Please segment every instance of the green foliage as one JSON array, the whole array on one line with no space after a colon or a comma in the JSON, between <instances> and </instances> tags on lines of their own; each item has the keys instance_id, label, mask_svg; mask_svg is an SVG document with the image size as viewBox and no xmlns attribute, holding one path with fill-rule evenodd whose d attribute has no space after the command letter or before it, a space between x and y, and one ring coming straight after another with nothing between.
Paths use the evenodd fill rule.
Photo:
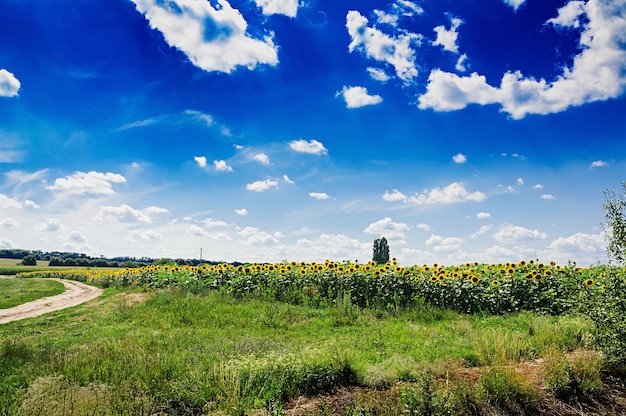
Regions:
<instances>
[{"instance_id":1,"label":"green foliage","mask_svg":"<svg viewBox=\"0 0 626 416\"><path fill-rule=\"evenodd\" d=\"M607 190L604 192L605 198L604 211L605 209L605 222L604 226L608 242L607 253L610 259L614 260L620 264L626 263L626 182L622 182L623 192L619 194L612 190Z\"/></svg>"},{"instance_id":2,"label":"green foliage","mask_svg":"<svg viewBox=\"0 0 626 416\"><path fill-rule=\"evenodd\" d=\"M21 262L21 265L28 266L36 266L37 264L37 258L34 253L33 255L32 253L25 256L24 257Z\"/></svg>"},{"instance_id":3,"label":"green foliage","mask_svg":"<svg viewBox=\"0 0 626 416\"><path fill-rule=\"evenodd\" d=\"M479 381L483 398L489 404L493 405L511 415L537 414L542 398L542 393L523 373L517 373L514 369L506 367L490 367L480 377Z\"/></svg>"},{"instance_id":4,"label":"green foliage","mask_svg":"<svg viewBox=\"0 0 626 416\"><path fill-rule=\"evenodd\" d=\"M389 262L390 256L390 252L388 243L387 239L383 236L382 238L376 239L373 244L373 259L372 259L375 263L380 265Z\"/></svg>"}]
</instances>

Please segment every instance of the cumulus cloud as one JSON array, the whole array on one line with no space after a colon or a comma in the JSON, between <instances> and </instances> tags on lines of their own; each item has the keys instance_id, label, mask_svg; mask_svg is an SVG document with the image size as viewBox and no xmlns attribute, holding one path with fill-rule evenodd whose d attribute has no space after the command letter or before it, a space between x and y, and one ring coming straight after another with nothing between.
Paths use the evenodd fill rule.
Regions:
<instances>
[{"instance_id":1,"label":"cumulus cloud","mask_svg":"<svg viewBox=\"0 0 626 416\"><path fill-rule=\"evenodd\" d=\"M283 235L279 232L270 233L259 229L255 227L245 227L238 233L244 237L246 242L253 245L262 245L275 244L279 243Z\"/></svg>"},{"instance_id":2,"label":"cumulus cloud","mask_svg":"<svg viewBox=\"0 0 626 416\"><path fill-rule=\"evenodd\" d=\"M467 67L466 65L468 58L467 54L463 54L459 56L455 65L455 69L459 72L466 72L468 68Z\"/></svg>"},{"instance_id":3,"label":"cumulus cloud","mask_svg":"<svg viewBox=\"0 0 626 416\"><path fill-rule=\"evenodd\" d=\"M600 254L604 252L606 248L606 244L605 235L601 233L597 234L576 233L576 234L566 237L557 238L548 245L547 250L556 253L569 255L579 253L596 253ZM571 257L569 260L573 260Z\"/></svg>"},{"instance_id":4,"label":"cumulus cloud","mask_svg":"<svg viewBox=\"0 0 626 416\"><path fill-rule=\"evenodd\" d=\"M446 238L433 234L426 240L425 245L433 245L433 251L438 252L448 252L459 251L463 242L463 239L456 237L448 237Z\"/></svg>"},{"instance_id":5,"label":"cumulus cloud","mask_svg":"<svg viewBox=\"0 0 626 416\"><path fill-rule=\"evenodd\" d=\"M480 212L476 214L476 217L480 219L486 219L491 217L491 214L486 212Z\"/></svg>"},{"instance_id":6,"label":"cumulus cloud","mask_svg":"<svg viewBox=\"0 0 626 416\"><path fill-rule=\"evenodd\" d=\"M80 171L68 176L56 179L53 185L46 186L46 189L51 191L69 195L110 195L114 194L112 183L125 183L126 179L123 175L108 172L104 173L92 171L88 172L80 172Z\"/></svg>"},{"instance_id":7,"label":"cumulus cloud","mask_svg":"<svg viewBox=\"0 0 626 416\"><path fill-rule=\"evenodd\" d=\"M425 231L432 231L432 227L429 225L425 223L420 223L415 226L418 229Z\"/></svg>"},{"instance_id":8,"label":"cumulus cloud","mask_svg":"<svg viewBox=\"0 0 626 416\"><path fill-rule=\"evenodd\" d=\"M352 10L347 13L346 20L346 27L351 40L348 51L352 52L356 50L361 52L367 57L374 60L388 64L394 68L397 76L402 80L406 82L410 81L418 75L418 71L415 62L415 52L412 45L421 43L422 36L412 33L404 32L394 37L386 34L374 27L368 27L368 19L355 10Z\"/></svg>"},{"instance_id":9,"label":"cumulus cloud","mask_svg":"<svg viewBox=\"0 0 626 416\"><path fill-rule=\"evenodd\" d=\"M493 238L500 242L515 242L527 240L544 240L548 238L547 234L535 229L533 230L511 224L501 224L496 232L493 233Z\"/></svg>"},{"instance_id":10,"label":"cumulus cloud","mask_svg":"<svg viewBox=\"0 0 626 416\"><path fill-rule=\"evenodd\" d=\"M508 114L514 119L520 119L529 114L547 114L560 112L572 106L579 106L590 102L606 100L620 96L626 87L626 52L623 35L626 31L626 13L621 0L604 1L600 0L590 0L582 4L576 1L572 7L571 2L559 10L559 16L549 21L555 28L574 27L585 16L587 20L584 24L580 23L583 29L579 41L581 52L575 56L571 68L565 67L562 73L552 82L525 76L519 71L508 72L503 75L499 88L487 84L486 77L475 72L468 76L460 76L437 69L431 71L425 93L419 97L419 108L440 111L451 111L464 108L470 104L486 105L491 104L499 104L502 111Z\"/></svg>"},{"instance_id":11,"label":"cumulus cloud","mask_svg":"<svg viewBox=\"0 0 626 416\"><path fill-rule=\"evenodd\" d=\"M95 218L100 221L114 220L125 223L135 223L139 222L146 223L151 223L152 221L150 217L142 211L135 209L128 205L125 204L120 206L105 206L101 207L98 216Z\"/></svg>"},{"instance_id":12,"label":"cumulus cloud","mask_svg":"<svg viewBox=\"0 0 626 416\"><path fill-rule=\"evenodd\" d=\"M268 156L264 153L260 153L253 156L253 160L265 165L269 165L270 164L270 160Z\"/></svg>"},{"instance_id":13,"label":"cumulus cloud","mask_svg":"<svg viewBox=\"0 0 626 416\"><path fill-rule=\"evenodd\" d=\"M309 196L312 198L319 200L323 200L330 199L330 197L327 193L319 192L309 192Z\"/></svg>"},{"instance_id":14,"label":"cumulus cloud","mask_svg":"<svg viewBox=\"0 0 626 416\"><path fill-rule=\"evenodd\" d=\"M5 69L0 69L0 97L14 97L18 95L18 92L21 86L20 81L10 72Z\"/></svg>"},{"instance_id":15,"label":"cumulus cloud","mask_svg":"<svg viewBox=\"0 0 626 416\"><path fill-rule=\"evenodd\" d=\"M297 13L298 5L298 0L255 0L258 7L262 8L263 14L266 15L281 14L290 17L296 17Z\"/></svg>"},{"instance_id":16,"label":"cumulus cloud","mask_svg":"<svg viewBox=\"0 0 626 416\"><path fill-rule=\"evenodd\" d=\"M241 209L235 209L235 213L240 216L246 216L248 213L247 209L243 208Z\"/></svg>"},{"instance_id":17,"label":"cumulus cloud","mask_svg":"<svg viewBox=\"0 0 626 416\"><path fill-rule=\"evenodd\" d=\"M14 243L10 240L6 238L2 237L0 237L0 248L4 249L8 249L15 248L15 247Z\"/></svg>"},{"instance_id":18,"label":"cumulus cloud","mask_svg":"<svg viewBox=\"0 0 626 416\"><path fill-rule=\"evenodd\" d=\"M551 194L542 194L541 197L541 199L548 200L552 200L556 198Z\"/></svg>"},{"instance_id":19,"label":"cumulus cloud","mask_svg":"<svg viewBox=\"0 0 626 416\"><path fill-rule=\"evenodd\" d=\"M162 238L161 234L151 230L139 229L141 230L129 230L127 240L132 243L138 241L154 241L158 240Z\"/></svg>"},{"instance_id":20,"label":"cumulus cloud","mask_svg":"<svg viewBox=\"0 0 626 416\"><path fill-rule=\"evenodd\" d=\"M207 158L204 156L195 156L194 159L198 166L202 168L206 167L207 163Z\"/></svg>"},{"instance_id":21,"label":"cumulus cloud","mask_svg":"<svg viewBox=\"0 0 626 416\"><path fill-rule=\"evenodd\" d=\"M161 207L153 206L151 206L141 210L148 215L152 215L165 214L169 212L169 210L165 208Z\"/></svg>"},{"instance_id":22,"label":"cumulus cloud","mask_svg":"<svg viewBox=\"0 0 626 416\"><path fill-rule=\"evenodd\" d=\"M253 182L246 185L246 189L250 191L259 192L263 192L268 190L274 188L278 187L278 182L274 180L268 179L264 180L262 180Z\"/></svg>"},{"instance_id":23,"label":"cumulus cloud","mask_svg":"<svg viewBox=\"0 0 626 416\"><path fill-rule=\"evenodd\" d=\"M490 231L493 227L492 225L483 225L485 226L481 226L476 232L471 235L472 240L473 239L481 235L483 235Z\"/></svg>"},{"instance_id":24,"label":"cumulus cloud","mask_svg":"<svg viewBox=\"0 0 626 416\"><path fill-rule=\"evenodd\" d=\"M465 163L467 160L467 156L461 153L458 153L452 158L455 163L460 164Z\"/></svg>"},{"instance_id":25,"label":"cumulus cloud","mask_svg":"<svg viewBox=\"0 0 626 416\"><path fill-rule=\"evenodd\" d=\"M34 226L36 230L43 231L48 231L53 232L61 230L63 226L63 225L60 220L53 218L46 218L43 223L39 223Z\"/></svg>"},{"instance_id":26,"label":"cumulus cloud","mask_svg":"<svg viewBox=\"0 0 626 416\"><path fill-rule=\"evenodd\" d=\"M322 143L314 139L309 141L302 139L294 140L289 143L291 149L297 152L318 155L323 155L328 153L327 149L326 149Z\"/></svg>"},{"instance_id":27,"label":"cumulus cloud","mask_svg":"<svg viewBox=\"0 0 626 416\"><path fill-rule=\"evenodd\" d=\"M7 209L22 209L23 205L22 203L18 201L3 194L0 194L0 207Z\"/></svg>"},{"instance_id":28,"label":"cumulus cloud","mask_svg":"<svg viewBox=\"0 0 626 416\"><path fill-rule=\"evenodd\" d=\"M25 200L24 202L24 206L27 207L35 209L41 208L40 207L38 204L31 200Z\"/></svg>"},{"instance_id":29,"label":"cumulus cloud","mask_svg":"<svg viewBox=\"0 0 626 416\"><path fill-rule=\"evenodd\" d=\"M161 32L169 45L182 51L195 66L207 71L216 71L229 73L239 66L244 66L252 69L258 64L276 65L278 61L277 50L270 32L261 39L251 38L247 31L248 24L238 9L234 9L227 0L218 0L214 7L215 2L188 0L175 0L164 2L157 0L133 0L137 10L147 18L151 27ZM291 12L289 1L271 0L259 1L263 8L269 12Z\"/></svg>"},{"instance_id":30,"label":"cumulus cloud","mask_svg":"<svg viewBox=\"0 0 626 416\"><path fill-rule=\"evenodd\" d=\"M454 53L458 53L458 47L457 43L458 37L458 28L463 22L461 19L452 17L451 20L451 25L450 29L446 29L443 25L435 27L433 30L436 32L437 36L435 40L431 43L435 46L442 46L444 50Z\"/></svg>"},{"instance_id":31,"label":"cumulus cloud","mask_svg":"<svg viewBox=\"0 0 626 416\"><path fill-rule=\"evenodd\" d=\"M387 192L383 195L383 200L391 202L402 202L419 205L445 204L460 203L469 201L480 202L486 199L486 194L478 191L474 192L467 191L463 184L455 182L443 188L435 188L431 190L426 190L422 193L408 196L395 189L391 193Z\"/></svg>"},{"instance_id":32,"label":"cumulus cloud","mask_svg":"<svg viewBox=\"0 0 626 416\"><path fill-rule=\"evenodd\" d=\"M369 225L364 229L365 233L376 235L385 236L388 238L399 238L403 239L406 238L404 232L411 228L405 223L397 223L393 221L390 217L386 217Z\"/></svg>"},{"instance_id":33,"label":"cumulus cloud","mask_svg":"<svg viewBox=\"0 0 626 416\"><path fill-rule=\"evenodd\" d=\"M525 3L526 0L503 0L505 4L506 4L510 6L515 10L517 10L521 5Z\"/></svg>"},{"instance_id":34,"label":"cumulus cloud","mask_svg":"<svg viewBox=\"0 0 626 416\"><path fill-rule=\"evenodd\" d=\"M605 167L607 166L607 163L601 160L597 160L595 161L594 161L590 164L589 169L591 169Z\"/></svg>"},{"instance_id":35,"label":"cumulus cloud","mask_svg":"<svg viewBox=\"0 0 626 416\"><path fill-rule=\"evenodd\" d=\"M87 241L86 237L84 235L81 231L72 231L67 235L67 239L71 242L76 243L86 243Z\"/></svg>"},{"instance_id":36,"label":"cumulus cloud","mask_svg":"<svg viewBox=\"0 0 626 416\"><path fill-rule=\"evenodd\" d=\"M543 185L538 183L537 185L536 183L533 187L533 189L543 189L544 187Z\"/></svg>"},{"instance_id":37,"label":"cumulus cloud","mask_svg":"<svg viewBox=\"0 0 626 416\"><path fill-rule=\"evenodd\" d=\"M349 87L344 86L342 91L338 92L337 95L342 95L346 103L346 108L357 108L366 106L379 104L383 101L382 97L378 95L369 95L367 89L364 87L359 86Z\"/></svg>"},{"instance_id":38,"label":"cumulus cloud","mask_svg":"<svg viewBox=\"0 0 626 416\"><path fill-rule=\"evenodd\" d=\"M6 218L0 219L0 227L8 229L13 229L18 227L18 223L14 218L10 217Z\"/></svg>"},{"instance_id":39,"label":"cumulus cloud","mask_svg":"<svg viewBox=\"0 0 626 416\"><path fill-rule=\"evenodd\" d=\"M215 170L217 171L221 171L230 172L234 169L223 160L214 160L213 162Z\"/></svg>"}]
</instances>

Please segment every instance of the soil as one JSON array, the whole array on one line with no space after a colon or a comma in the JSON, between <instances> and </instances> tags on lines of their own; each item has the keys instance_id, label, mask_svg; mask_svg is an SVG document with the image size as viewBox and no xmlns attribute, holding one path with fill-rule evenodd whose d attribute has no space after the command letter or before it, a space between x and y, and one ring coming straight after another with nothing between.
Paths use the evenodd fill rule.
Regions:
<instances>
[{"instance_id":1,"label":"soil","mask_svg":"<svg viewBox=\"0 0 626 416\"><path fill-rule=\"evenodd\" d=\"M60 282L65 286L66 290L61 294L43 298L14 307L5 309L0 309L0 324L33 317L75 306L96 298L102 294L102 289L101 289L78 282L61 279L52 279ZM4 278L11 278L6 276L0 276Z\"/></svg>"}]
</instances>

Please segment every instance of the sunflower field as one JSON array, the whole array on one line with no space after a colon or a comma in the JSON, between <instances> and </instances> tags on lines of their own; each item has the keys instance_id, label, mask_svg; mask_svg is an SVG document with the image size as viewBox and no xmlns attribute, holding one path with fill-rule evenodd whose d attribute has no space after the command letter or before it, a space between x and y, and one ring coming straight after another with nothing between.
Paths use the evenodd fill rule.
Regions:
<instances>
[{"instance_id":1,"label":"sunflower field","mask_svg":"<svg viewBox=\"0 0 626 416\"><path fill-rule=\"evenodd\" d=\"M55 271L51 270L22 274L26 276L70 278L104 287L124 287L135 286L147 289L167 289L176 288L198 294L214 290L224 291L238 298L256 298L316 306L327 306L347 301L360 308L381 308L389 310L413 307L422 303L463 313L504 314L525 311L554 315L568 313L574 308L600 297L608 283L624 278L624 269L604 267L579 268L572 264L561 266L554 262L544 263L533 260L501 264L468 263L456 266L432 265L416 265L405 267L398 265L395 258L386 264L378 265L372 261L364 264L326 260L322 263L284 262L273 264L254 263L236 266L225 264L190 266L165 265L115 270L73 269Z\"/></svg>"}]
</instances>

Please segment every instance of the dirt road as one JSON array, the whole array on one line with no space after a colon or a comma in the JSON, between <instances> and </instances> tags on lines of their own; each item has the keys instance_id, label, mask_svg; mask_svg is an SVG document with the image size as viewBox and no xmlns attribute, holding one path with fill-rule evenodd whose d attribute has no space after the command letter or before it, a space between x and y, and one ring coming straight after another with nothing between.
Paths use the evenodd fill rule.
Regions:
<instances>
[{"instance_id":1,"label":"dirt road","mask_svg":"<svg viewBox=\"0 0 626 416\"><path fill-rule=\"evenodd\" d=\"M101 295L103 291L101 289L78 282L60 279L54 279L64 284L66 291L61 294L40 299L7 309L0 309L0 325L9 322L37 316L78 305L93 299Z\"/></svg>"}]
</instances>

